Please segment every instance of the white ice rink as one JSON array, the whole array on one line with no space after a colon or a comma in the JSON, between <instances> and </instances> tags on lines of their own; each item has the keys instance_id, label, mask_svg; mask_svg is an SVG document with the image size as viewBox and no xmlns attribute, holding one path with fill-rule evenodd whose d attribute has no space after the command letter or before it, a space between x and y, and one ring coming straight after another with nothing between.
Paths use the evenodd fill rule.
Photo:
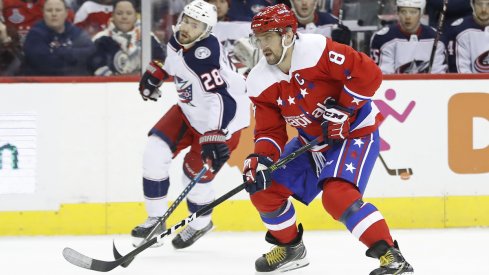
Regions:
<instances>
[{"instance_id":1,"label":"white ice rink","mask_svg":"<svg viewBox=\"0 0 489 275\"><path fill-rule=\"evenodd\" d=\"M172 248L169 237L163 247L144 250L127 269L118 267L107 274L164 275L247 275L254 274L254 260L264 252L268 251L271 246L264 241L264 233L242 233L212 232L184 251L176 251ZM469 229L419 230L393 230L393 235L398 241L405 256L415 268L415 274L426 275L458 275L489 274L488 254L487 249L489 245L489 228L474 228ZM0 275L67 275L100 274L99 272L82 269L65 261L62 255L63 248L68 246L88 256L103 260L112 260L112 239L116 240L120 253L125 254L131 250L129 237L121 235L105 236L25 237L0 237ZM345 231L306 231L304 237L305 244L307 248L310 265L302 269L284 273L288 275L367 274L378 265L378 261L364 256L365 248Z\"/></svg>"}]
</instances>

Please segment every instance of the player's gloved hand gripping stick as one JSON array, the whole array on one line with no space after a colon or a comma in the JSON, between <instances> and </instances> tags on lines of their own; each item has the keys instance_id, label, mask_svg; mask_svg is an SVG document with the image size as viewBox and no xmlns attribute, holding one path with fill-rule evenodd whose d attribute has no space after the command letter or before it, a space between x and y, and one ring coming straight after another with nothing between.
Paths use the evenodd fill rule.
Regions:
<instances>
[{"instance_id":1,"label":"player's gloved hand gripping stick","mask_svg":"<svg viewBox=\"0 0 489 275\"><path fill-rule=\"evenodd\" d=\"M154 237L133 250L127 254L113 261L104 261L88 257L71 248L67 247L63 250L63 257L69 262L77 266L87 269L103 272L107 272L128 261L133 259L137 255L154 244L158 242L163 238L175 232L177 229L186 225L198 217L204 215L209 211L236 194L245 189L248 183L244 182L206 206L182 220L177 224L168 229L164 232ZM312 148L323 140L322 135L293 152L287 156L268 167L269 172L273 172L294 159L298 156Z\"/></svg>"},{"instance_id":2,"label":"player's gloved hand gripping stick","mask_svg":"<svg viewBox=\"0 0 489 275\"><path fill-rule=\"evenodd\" d=\"M336 104L335 99L329 98L326 103L326 108L323 117L324 121L320 124L323 132L323 137L326 143L331 144L342 141L347 138L348 138L350 130L350 124L349 119L353 112L352 110Z\"/></svg>"}]
</instances>

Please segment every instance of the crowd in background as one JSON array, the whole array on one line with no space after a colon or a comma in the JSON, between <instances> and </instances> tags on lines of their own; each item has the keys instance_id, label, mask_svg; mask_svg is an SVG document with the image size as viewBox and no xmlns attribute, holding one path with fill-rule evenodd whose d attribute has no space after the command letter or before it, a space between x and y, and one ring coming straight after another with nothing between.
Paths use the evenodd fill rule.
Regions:
<instances>
[{"instance_id":1,"label":"crowd in background","mask_svg":"<svg viewBox=\"0 0 489 275\"><path fill-rule=\"evenodd\" d=\"M217 6L220 25L215 28L216 35L236 60L234 64L238 71L240 66L249 67L254 65L249 59L259 56L245 41L250 30L249 23L254 15L265 6L283 3L292 7L298 20L301 32L320 33L342 43L348 44L372 57L385 73L400 73L489 72L489 0L449 0L444 18L439 45L432 55L433 41L437 34L443 0L377 0L362 1L352 0L207 0ZM138 74L141 69L141 0L0 0L0 75L58 76L69 75L96 75L100 76ZM152 54L151 58L164 61L166 44L173 33L172 28L188 0L153 0ZM419 15L407 13L411 9L419 7ZM405 24L413 24L417 27L410 33ZM374 27L366 31L364 26ZM345 22L354 22L353 27ZM232 53L236 46L237 53Z\"/></svg>"}]
</instances>

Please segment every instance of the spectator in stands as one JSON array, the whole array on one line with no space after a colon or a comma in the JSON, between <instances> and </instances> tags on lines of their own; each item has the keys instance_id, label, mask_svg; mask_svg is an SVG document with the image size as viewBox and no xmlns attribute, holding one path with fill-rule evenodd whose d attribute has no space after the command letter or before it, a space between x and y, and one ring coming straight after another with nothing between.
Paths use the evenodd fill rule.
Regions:
<instances>
[{"instance_id":1,"label":"spectator in stands","mask_svg":"<svg viewBox=\"0 0 489 275\"><path fill-rule=\"evenodd\" d=\"M113 0L100 0L96 1L85 1L77 11L75 15L74 22L75 25L83 29L92 37L97 33L107 28L109 19L111 18L113 9Z\"/></svg>"},{"instance_id":2,"label":"spectator in stands","mask_svg":"<svg viewBox=\"0 0 489 275\"><path fill-rule=\"evenodd\" d=\"M338 26L338 18L327 12L318 11L318 0L290 0L291 9L293 10L299 24L298 28L298 32L307 33L317 33L329 37L338 42L348 45L351 43L351 32L345 25Z\"/></svg>"},{"instance_id":3,"label":"spectator in stands","mask_svg":"<svg viewBox=\"0 0 489 275\"><path fill-rule=\"evenodd\" d=\"M489 0L469 0L473 9L473 14L455 21L450 26L443 38L447 46L449 65L449 72L468 73L489 73Z\"/></svg>"},{"instance_id":4,"label":"spectator in stands","mask_svg":"<svg viewBox=\"0 0 489 275\"><path fill-rule=\"evenodd\" d=\"M472 13L472 8L470 2L472 0L449 0L447 5L447 9L445 13L443 26L442 33L456 20L463 17L470 16ZM443 4L444 0L431 0L427 2L426 8L429 18L429 25L437 29L441 10L442 12Z\"/></svg>"},{"instance_id":5,"label":"spectator in stands","mask_svg":"<svg viewBox=\"0 0 489 275\"><path fill-rule=\"evenodd\" d=\"M93 38L97 49L95 54L90 61L90 66L94 75L102 76L136 74L140 72L141 68L141 30L138 18L135 4L133 0L116 0L113 7L113 13L107 29L100 32ZM158 40L152 35L151 39L152 43L152 60L164 60L166 55Z\"/></svg>"},{"instance_id":6,"label":"spectator in stands","mask_svg":"<svg viewBox=\"0 0 489 275\"><path fill-rule=\"evenodd\" d=\"M265 7L277 4L277 0L231 0L230 9L228 15L230 21L251 21L254 15L255 15Z\"/></svg>"},{"instance_id":7,"label":"spectator in stands","mask_svg":"<svg viewBox=\"0 0 489 275\"><path fill-rule=\"evenodd\" d=\"M228 12L230 8L231 0L206 0L206 2L208 2L216 6L217 10L218 21L229 21Z\"/></svg>"},{"instance_id":8,"label":"spectator in stands","mask_svg":"<svg viewBox=\"0 0 489 275\"><path fill-rule=\"evenodd\" d=\"M34 25L27 35L24 45L25 60L23 66L24 74L29 75L61 76L64 75L88 75L87 59L95 52L95 47L87 33L66 20L68 13L67 6L63 0L46 0L43 9L43 20Z\"/></svg>"},{"instance_id":9,"label":"spectator in stands","mask_svg":"<svg viewBox=\"0 0 489 275\"><path fill-rule=\"evenodd\" d=\"M16 31L11 27L6 26L3 20L0 20L0 76L8 76L15 75L18 71L21 65L22 51L20 44L19 37Z\"/></svg>"},{"instance_id":10,"label":"spectator in stands","mask_svg":"<svg viewBox=\"0 0 489 275\"><path fill-rule=\"evenodd\" d=\"M434 63L429 65L436 31L430 27L419 23L426 4L425 0L397 0L397 11L399 18L399 22L392 24L381 29L372 36L371 43L371 57L379 66L384 74L403 73L425 73L429 72L430 65L432 65L431 73L442 73L446 72L447 68L445 61L445 48L442 42L438 42L434 56Z\"/></svg>"},{"instance_id":11,"label":"spectator in stands","mask_svg":"<svg viewBox=\"0 0 489 275\"><path fill-rule=\"evenodd\" d=\"M39 21L43 19L43 7L46 0L0 0L0 5L5 22L8 27L13 27L18 33L20 37L21 45L23 43L27 34L33 25ZM69 10L68 13L68 21L73 22L73 11Z\"/></svg>"}]
</instances>

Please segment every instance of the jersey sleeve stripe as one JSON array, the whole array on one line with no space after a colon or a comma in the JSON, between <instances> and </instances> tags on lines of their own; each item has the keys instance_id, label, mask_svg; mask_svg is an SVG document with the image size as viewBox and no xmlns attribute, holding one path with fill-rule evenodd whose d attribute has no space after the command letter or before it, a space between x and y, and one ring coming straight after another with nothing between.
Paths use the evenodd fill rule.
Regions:
<instances>
[{"instance_id":1,"label":"jersey sleeve stripe","mask_svg":"<svg viewBox=\"0 0 489 275\"><path fill-rule=\"evenodd\" d=\"M364 100L370 99L373 97L369 97L365 96L353 91L350 89L345 85L344 84L343 90L348 94L353 97L358 98Z\"/></svg>"},{"instance_id":2,"label":"jersey sleeve stripe","mask_svg":"<svg viewBox=\"0 0 489 275\"><path fill-rule=\"evenodd\" d=\"M260 137L262 138L258 138L255 142L255 144L261 141L266 141L272 143L272 144L278 151L280 156L282 153L282 151L280 147L276 141L271 138L267 137Z\"/></svg>"}]
</instances>

